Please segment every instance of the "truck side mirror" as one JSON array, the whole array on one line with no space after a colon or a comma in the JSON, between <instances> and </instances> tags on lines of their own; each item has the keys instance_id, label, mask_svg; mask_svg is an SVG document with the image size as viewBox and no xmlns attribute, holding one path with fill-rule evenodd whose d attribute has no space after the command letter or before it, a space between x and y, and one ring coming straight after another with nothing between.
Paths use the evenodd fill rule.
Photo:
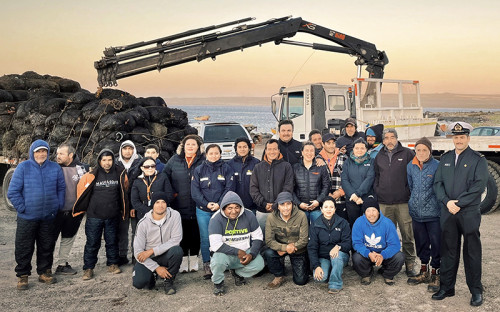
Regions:
<instances>
[{"instance_id":1,"label":"truck side mirror","mask_svg":"<svg viewBox=\"0 0 500 312\"><path fill-rule=\"evenodd\" d=\"M272 100L272 104L271 107L273 115L276 115L276 101L274 100Z\"/></svg>"}]
</instances>

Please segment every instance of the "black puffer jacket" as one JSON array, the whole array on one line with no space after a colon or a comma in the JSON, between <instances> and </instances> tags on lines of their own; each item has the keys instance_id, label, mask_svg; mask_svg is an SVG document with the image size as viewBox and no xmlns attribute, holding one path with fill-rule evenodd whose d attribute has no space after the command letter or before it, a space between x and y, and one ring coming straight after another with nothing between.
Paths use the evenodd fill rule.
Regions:
<instances>
[{"instance_id":1,"label":"black puffer jacket","mask_svg":"<svg viewBox=\"0 0 500 312\"><path fill-rule=\"evenodd\" d=\"M250 194L254 202L257 206L257 210L263 212L267 212L265 209L267 203L274 203L278 194L281 192L288 192L293 193L294 178L292 166L287 162L280 155L280 159L275 160L270 163L266 160L264 160L257 164L254 168L250 183Z\"/></svg>"},{"instance_id":2,"label":"black puffer jacket","mask_svg":"<svg viewBox=\"0 0 500 312\"><path fill-rule=\"evenodd\" d=\"M390 205L393 204L397 204L408 203L410 196L410 191L407 178L407 164L412 161L414 155L413 151L403 146L399 142L392 152L392 157L390 158L386 147L382 148L375 158L374 166L375 174L374 189L378 197L379 203Z\"/></svg>"},{"instance_id":3,"label":"black puffer jacket","mask_svg":"<svg viewBox=\"0 0 500 312\"><path fill-rule=\"evenodd\" d=\"M321 204L328 194L330 184L329 177L326 166L317 167L314 160L312 166L308 169L304 166L303 161L301 161L293 166L295 185L293 196L294 202L298 207L302 203L310 204L311 201L316 200ZM319 209L319 205L318 207L315 209Z\"/></svg>"},{"instance_id":4,"label":"black puffer jacket","mask_svg":"<svg viewBox=\"0 0 500 312\"><path fill-rule=\"evenodd\" d=\"M131 199L132 209L136 209L136 216L137 220L142 219L146 213L152 209L153 205L150 201L152 197L155 192L163 192L167 194L167 200L168 206L172 206L171 205L173 198L173 194L172 187L168 178L165 173L161 172L151 177L145 177L141 175L134 180L131 191ZM149 192L150 192L148 200L148 186L146 185L150 185Z\"/></svg>"},{"instance_id":5,"label":"black puffer jacket","mask_svg":"<svg viewBox=\"0 0 500 312\"><path fill-rule=\"evenodd\" d=\"M182 152L171 157L165 166L163 171L168 177L173 189L174 195L174 199L171 206L180 213L182 219L196 219L196 204L191 196L191 177L195 168L202 164L205 159L204 154L197 153L190 168L185 160L185 154Z\"/></svg>"}]
</instances>

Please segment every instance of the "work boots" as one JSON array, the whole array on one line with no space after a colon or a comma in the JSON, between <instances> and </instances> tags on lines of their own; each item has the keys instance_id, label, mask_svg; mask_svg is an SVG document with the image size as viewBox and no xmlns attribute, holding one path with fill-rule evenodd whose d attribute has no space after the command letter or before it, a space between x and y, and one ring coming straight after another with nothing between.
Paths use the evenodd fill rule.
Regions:
<instances>
[{"instance_id":1,"label":"work boots","mask_svg":"<svg viewBox=\"0 0 500 312\"><path fill-rule=\"evenodd\" d=\"M210 266L210 262L204 262L203 265L204 273L203 278L206 280L210 279L212 276L212 274Z\"/></svg>"},{"instance_id":2,"label":"work boots","mask_svg":"<svg viewBox=\"0 0 500 312\"><path fill-rule=\"evenodd\" d=\"M418 275L415 269L415 262L413 261L406 261L405 265L406 269L406 273L407 277L416 277Z\"/></svg>"},{"instance_id":3,"label":"work boots","mask_svg":"<svg viewBox=\"0 0 500 312\"><path fill-rule=\"evenodd\" d=\"M234 278L235 282L235 286L241 286L246 284L246 281L244 277L238 275L235 271L236 270L231 269L230 272L231 274Z\"/></svg>"},{"instance_id":4,"label":"work boots","mask_svg":"<svg viewBox=\"0 0 500 312\"><path fill-rule=\"evenodd\" d=\"M19 290L27 290L29 286L28 285L28 275L23 275L20 277L18 277L17 288Z\"/></svg>"},{"instance_id":5,"label":"work boots","mask_svg":"<svg viewBox=\"0 0 500 312\"><path fill-rule=\"evenodd\" d=\"M438 292L440 289L440 270L438 267L437 269L433 268L431 272L431 280L428 286L428 291L431 292Z\"/></svg>"},{"instance_id":6,"label":"work boots","mask_svg":"<svg viewBox=\"0 0 500 312\"><path fill-rule=\"evenodd\" d=\"M414 277L410 277L407 281L408 284L413 285L417 285L421 283L429 283L431 280L430 272L429 270L429 266L426 264L422 264L421 266L420 273Z\"/></svg>"},{"instance_id":7,"label":"work boots","mask_svg":"<svg viewBox=\"0 0 500 312\"><path fill-rule=\"evenodd\" d=\"M173 285L174 281L174 277L168 279L164 279L164 290L166 295L172 295L176 293L176 290Z\"/></svg>"},{"instance_id":8,"label":"work boots","mask_svg":"<svg viewBox=\"0 0 500 312\"><path fill-rule=\"evenodd\" d=\"M52 274L51 270L49 269L45 272L39 275L39 279L38 277L39 282L47 284L53 284L57 282L57 280Z\"/></svg>"}]
</instances>

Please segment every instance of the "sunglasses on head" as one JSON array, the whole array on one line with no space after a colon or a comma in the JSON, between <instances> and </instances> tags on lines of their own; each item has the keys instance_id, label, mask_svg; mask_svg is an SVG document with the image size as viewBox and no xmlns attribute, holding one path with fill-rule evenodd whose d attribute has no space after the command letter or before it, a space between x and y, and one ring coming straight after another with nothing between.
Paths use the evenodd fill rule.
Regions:
<instances>
[{"instance_id":1,"label":"sunglasses on head","mask_svg":"<svg viewBox=\"0 0 500 312\"><path fill-rule=\"evenodd\" d=\"M141 167L144 167L142 168L148 169L152 169L156 168L156 165L145 165Z\"/></svg>"}]
</instances>

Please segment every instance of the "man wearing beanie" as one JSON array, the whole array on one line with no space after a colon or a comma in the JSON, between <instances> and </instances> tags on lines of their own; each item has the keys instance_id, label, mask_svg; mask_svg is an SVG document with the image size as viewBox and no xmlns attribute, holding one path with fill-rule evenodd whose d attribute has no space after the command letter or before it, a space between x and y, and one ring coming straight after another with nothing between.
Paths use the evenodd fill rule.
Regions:
<instances>
[{"instance_id":1,"label":"man wearing beanie","mask_svg":"<svg viewBox=\"0 0 500 312\"><path fill-rule=\"evenodd\" d=\"M393 277L400 272L405 260L405 255L400 250L401 246L395 225L390 220L380 213L379 205L373 196L369 196L363 203L364 215L358 218L353 225L352 234L352 241L355 252L352 257L354 270L361 276L361 285L370 285L374 269L373 266L381 266L377 272L384 277L384 282L388 285L394 285Z\"/></svg>"},{"instance_id":2,"label":"man wearing beanie","mask_svg":"<svg viewBox=\"0 0 500 312\"><path fill-rule=\"evenodd\" d=\"M209 224L209 229L210 249L213 253L210 263L212 274L211 278L214 285L214 295L222 295L225 293L224 286L224 271L229 269L235 280L235 285L240 286L246 283L245 278L253 276L260 272L264 266L264 261L259 252L263 243L263 234L255 216L252 212L244 207L241 198L234 192L228 191L223 198L221 202L221 208L211 218Z\"/></svg>"},{"instance_id":3,"label":"man wearing beanie","mask_svg":"<svg viewBox=\"0 0 500 312\"><path fill-rule=\"evenodd\" d=\"M285 273L284 258L288 254L292 266L293 280L296 285L305 285L308 281L308 275L309 271L307 254L308 232L308 221L305 213L293 204L293 195L289 192L280 192L275 202L277 206L272 213L268 216L266 223L265 241L268 248L263 253L268 265L269 271L276 277L267 285L268 289L275 289L281 286L285 281Z\"/></svg>"},{"instance_id":4,"label":"man wearing beanie","mask_svg":"<svg viewBox=\"0 0 500 312\"><path fill-rule=\"evenodd\" d=\"M412 162L407 165L407 173L408 183L411 193L408 205L413 227L417 255L421 261L421 266L420 273L415 277L410 277L407 284L414 285L422 283L429 283L427 291L438 292L440 281L439 275L440 265L440 247L441 243L440 214L440 207L433 189L434 178L439 162L432 157L432 144L425 136L416 142L415 147L416 156L413 158Z\"/></svg>"},{"instance_id":5,"label":"man wearing beanie","mask_svg":"<svg viewBox=\"0 0 500 312\"><path fill-rule=\"evenodd\" d=\"M366 140L368 144L368 153L372 159L376 159L375 158L380 150L381 150L383 146L382 141L382 133L384 128L384 124L377 124L367 128L366 132Z\"/></svg>"},{"instance_id":6,"label":"man wearing beanie","mask_svg":"<svg viewBox=\"0 0 500 312\"><path fill-rule=\"evenodd\" d=\"M364 132L357 131L357 121L353 118L347 118L345 121L345 133L343 136L339 137L336 143L338 148L341 149L345 146L346 155L350 155L353 148L354 144L353 144L356 139L360 138L366 139Z\"/></svg>"},{"instance_id":7,"label":"man wearing beanie","mask_svg":"<svg viewBox=\"0 0 500 312\"><path fill-rule=\"evenodd\" d=\"M180 245L182 238L182 226L180 213L167 206L167 194L162 192L155 192L152 197L153 209L147 213L139 222L137 226L134 242L134 256L137 261L135 264L133 274L133 286L139 289L146 288L153 289L155 285L157 277L162 277L164 290L167 295L175 294L176 291L173 285L176 275L179 270L183 255L183 251Z\"/></svg>"}]
</instances>

